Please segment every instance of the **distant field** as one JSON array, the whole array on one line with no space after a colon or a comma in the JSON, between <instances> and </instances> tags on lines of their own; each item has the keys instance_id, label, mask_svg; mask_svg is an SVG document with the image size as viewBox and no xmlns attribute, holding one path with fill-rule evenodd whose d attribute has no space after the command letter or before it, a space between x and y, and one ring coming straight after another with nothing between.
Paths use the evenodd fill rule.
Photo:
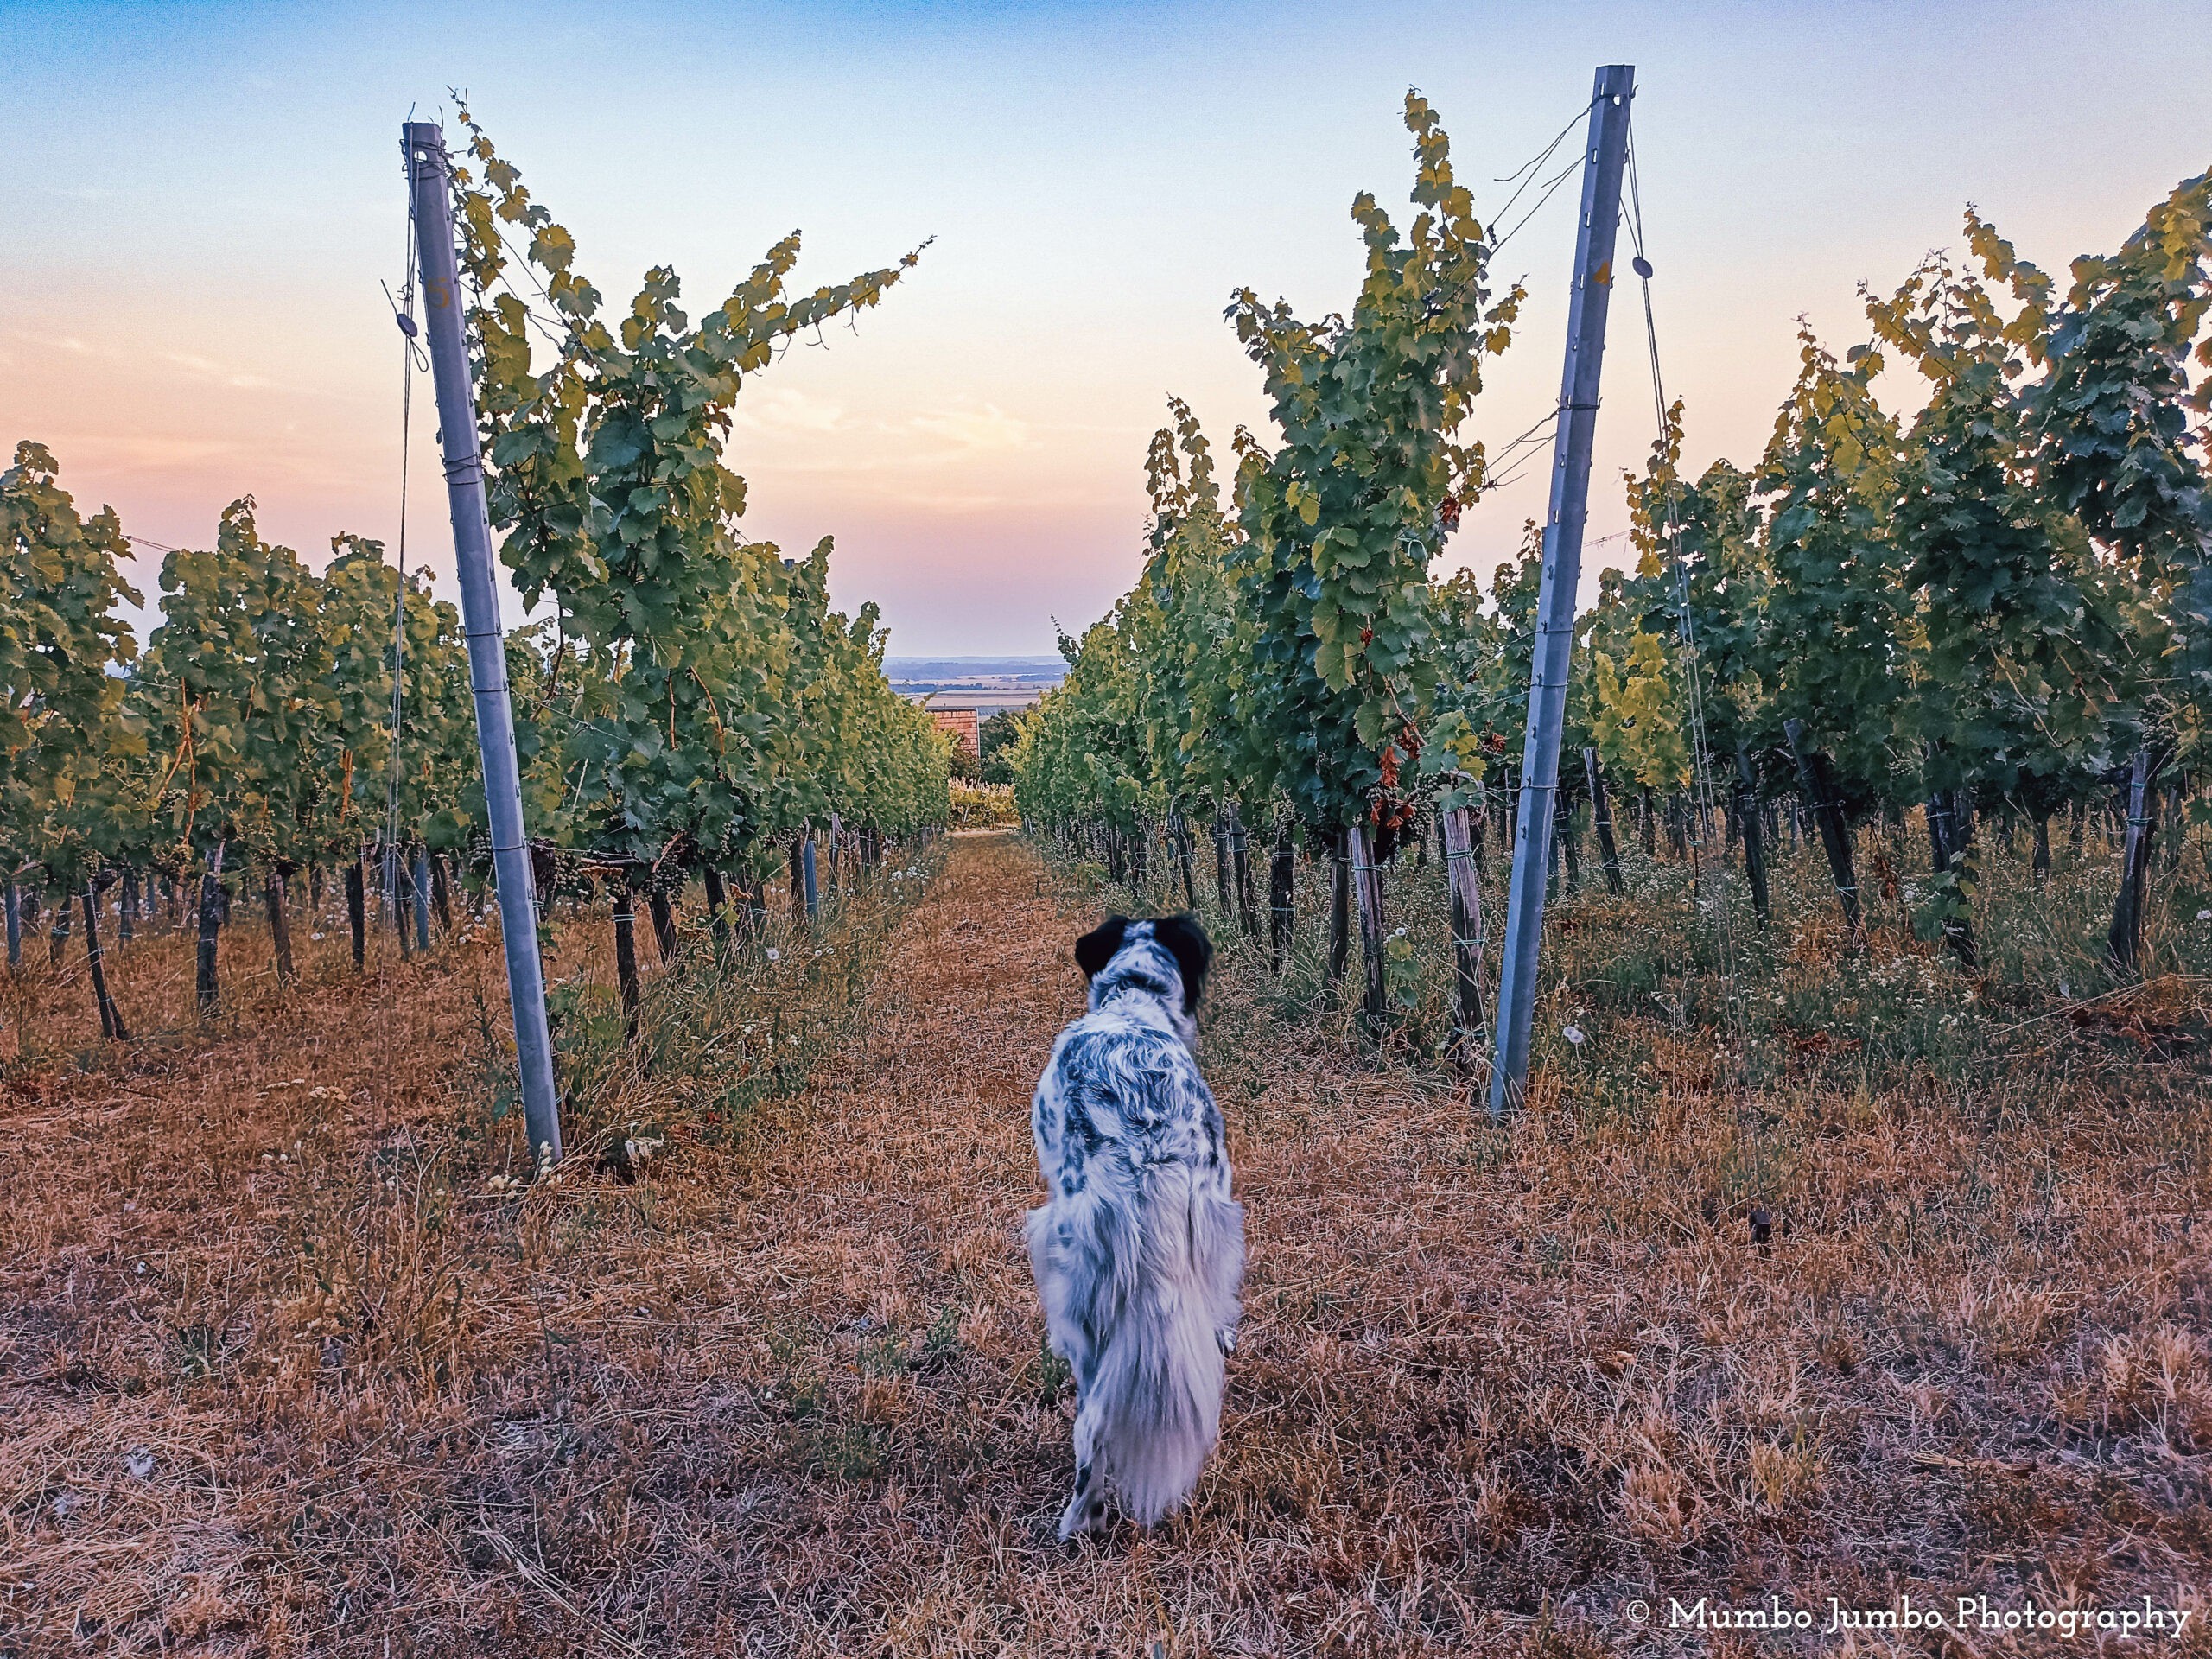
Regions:
<instances>
[{"instance_id":1,"label":"distant field","mask_svg":"<svg viewBox=\"0 0 2212 1659\"><path fill-rule=\"evenodd\" d=\"M1058 656L1028 658L888 658L884 670L894 690L913 698L933 695L939 706L975 708L987 712L1029 706L1065 678L1066 664Z\"/></svg>"}]
</instances>

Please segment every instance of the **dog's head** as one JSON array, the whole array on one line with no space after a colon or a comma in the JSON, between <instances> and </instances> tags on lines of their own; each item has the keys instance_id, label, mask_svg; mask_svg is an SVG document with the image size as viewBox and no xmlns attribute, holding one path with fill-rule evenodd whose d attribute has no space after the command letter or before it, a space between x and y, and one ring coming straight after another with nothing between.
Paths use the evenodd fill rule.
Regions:
<instances>
[{"instance_id":1,"label":"dog's head","mask_svg":"<svg viewBox=\"0 0 2212 1659\"><path fill-rule=\"evenodd\" d=\"M1194 917L1186 912L1153 919L1133 919L1118 914L1109 916L1098 929L1079 938L1075 947L1076 960L1090 982L1090 1006L1095 1010L1108 995L1123 988L1147 991L1160 998L1180 1027L1189 1026L1201 996L1212 952L1207 935Z\"/></svg>"}]
</instances>

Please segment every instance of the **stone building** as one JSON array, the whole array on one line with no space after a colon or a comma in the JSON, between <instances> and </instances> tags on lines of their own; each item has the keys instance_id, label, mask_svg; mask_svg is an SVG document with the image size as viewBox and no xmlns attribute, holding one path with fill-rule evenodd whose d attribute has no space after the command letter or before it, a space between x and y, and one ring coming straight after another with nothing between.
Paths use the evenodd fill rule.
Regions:
<instances>
[{"instance_id":1,"label":"stone building","mask_svg":"<svg viewBox=\"0 0 2212 1659\"><path fill-rule=\"evenodd\" d=\"M945 708L931 706L928 711L938 728L950 734L956 744L964 748L973 757L980 759L980 738L979 711L974 708Z\"/></svg>"}]
</instances>

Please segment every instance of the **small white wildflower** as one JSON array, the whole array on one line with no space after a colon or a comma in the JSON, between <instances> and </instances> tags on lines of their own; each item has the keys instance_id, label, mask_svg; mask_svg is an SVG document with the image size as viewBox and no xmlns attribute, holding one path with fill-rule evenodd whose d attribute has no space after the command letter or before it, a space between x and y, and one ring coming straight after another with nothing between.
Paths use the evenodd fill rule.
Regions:
<instances>
[{"instance_id":1,"label":"small white wildflower","mask_svg":"<svg viewBox=\"0 0 2212 1659\"><path fill-rule=\"evenodd\" d=\"M126 1452L124 1460L125 1471L132 1479L143 1481L150 1478L156 1469L156 1459L150 1449L142 1446L134 1446Z\"/></svg>"},{"instance_id":2,"label":"small white wildflower","mask_svg":"<svg viewBox=\"0 0 2212 1659\"><path fill-rule=\"evenodd\" d=\"M2196 919L2200 922L2212 921L2212 909L2203 909L2197 912Z\"/></svg>"},{"instance_id":3,"label":"small white wildflower","mask_svg":"<svg viewBox=\"0 0 2212 1659\"><path fill-rule=\"evenodd\" d=\"M1586 1040L1586 1034L1579 1027L1570 1025L1564 1027L1562 1033L1571 1045L1579 1046Z\"/></svg>"},{"instance_id":4,"label":"small white wildflower","mask_svg":"<svg viewBox=\"0 0 2212 1659\"><path fill-rule=\"evenodd\" d=\"M320 942L324 939L325 934L319 932L310 933L310 940L315 942Z\"/></svg>"},{"instance_id":5,"label":"small white wildflower","mask_svg":"<svg viewBox=\"0 0 2212 1659\"><path fill-rule=\"evenodd\" d=\"M780 960L780 952L776 947L769 947L766 951L766 959L772 963Z\"/></svg>"}]
</instances>

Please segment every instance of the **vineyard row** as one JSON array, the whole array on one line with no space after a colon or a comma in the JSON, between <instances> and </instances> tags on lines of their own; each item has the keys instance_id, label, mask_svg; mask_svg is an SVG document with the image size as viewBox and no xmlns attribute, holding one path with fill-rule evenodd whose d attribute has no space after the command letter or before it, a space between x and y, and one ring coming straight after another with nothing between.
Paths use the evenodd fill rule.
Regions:
<instances>
[{"instance_id":1,"label":"vineyard row","mask_svg":"<svg viewBox=\"0 0 2212 1659\"><path fill-rule=\"evenodd\" d=\"M2182 182L2116 253L2077 258L2064 285L2027 262L1975 211L1966 213L1967 259L1934 254L1893 293L1865 295L1871 340L1839 359L1802 330L1800 371L1758 463L1682 472L1683 405L1669 408L1647 467L1626 478L1637 567L1606 573L1574 625L1560 785L1552 809L1565 822L1586 808L1611 869L1613 792L1685 841L1725 821L1740 833L1751 899L1766 920L1761 842L1781 799L1822 846L1851 938L1863 932L1853 829L1923 813L1933 870L1915 925L1976 968L1977 818L2030 830L2041 879L2053 814L2118 810L2126 833L2107 945L2115 971L2136 970L2152 839L2163 810L2201 815L2212 701L2212 499L2203 471L2211 340L2212 173ZM1330 977L1344 973L1351 912L1366 944L1368 1020L1385 1020L1391 948L1382 885L1394 850L1439 810L1448 864L1475 857L1477 798L1511 796L1521 782L1545 543L1535 524L1485 594L1471 572L1433 581L1430 566L1510 454L1459 441L1489 359L1509 346L1522 293L1490 283L1488 244L1427 101L1409 94L1417 216L1402 233L1366 194L1352 207L1368 250L1365 279L1348 313L1309 322L1243 289L1228 313L1272 400L1274 441L1238 428L1227 488L1197 419L1176 400L1147 461L1152 506L1143 575L1106 618L1063 645L1069 677L1027 719L1014 759L1019 809L1032 827L1108 851L1163 843L1188 864L1192 820L1214 819L1239 849L1252 823L1273 837L1278 903L1300 839L1337 872ZM1882 407L1876 379L1892 361L1917 374L1926 401L1909 421ZM1459 918L1462 957L1480 948L1479 911Z\"/></svg>"}]
</instances>

